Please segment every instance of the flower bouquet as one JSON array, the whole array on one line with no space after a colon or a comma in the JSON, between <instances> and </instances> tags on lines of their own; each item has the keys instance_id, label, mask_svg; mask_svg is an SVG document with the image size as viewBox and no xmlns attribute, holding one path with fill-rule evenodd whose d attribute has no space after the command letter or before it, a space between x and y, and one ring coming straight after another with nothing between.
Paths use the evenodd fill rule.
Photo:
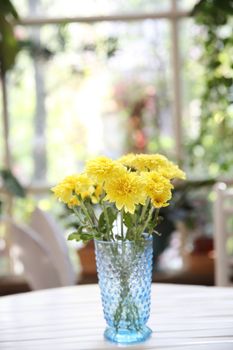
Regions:
<instances>
[{"instance_id":1,"label":"flower bouquet","mask_svg":"<svg viewBox=\"0 0 233 350\"><path fill-rule=\"evenodd\" d=\"M105 331L105 337L112 341L120 343L134 343L147 339L152 331L146 325L150 311L150 295L152 272L152 236L156 233L156 227L160 220L159 213L159 208L168 206L172 195L173 186L172 182L173 178L185 179L185 173L165 157L159 154L150 155L144 154L129 154L117 160L112 160L106 157L97 157L87 162L83 173L66 177L63 181L52 189L58 199L66 204L76 215L78 227L77 231L70 234L67 239L86 242L94 238L98 276L104 314L108 327Z\"/></svg>"}]
</instances>

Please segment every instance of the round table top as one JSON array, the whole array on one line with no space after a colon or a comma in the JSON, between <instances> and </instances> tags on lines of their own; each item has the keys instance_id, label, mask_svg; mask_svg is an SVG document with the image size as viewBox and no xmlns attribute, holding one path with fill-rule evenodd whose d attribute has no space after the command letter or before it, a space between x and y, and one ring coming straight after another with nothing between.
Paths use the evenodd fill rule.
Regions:
<instances>
[{"instance_id":1,"label":"round table top","mask_svg":"<svg viewBox=\"0 0 233 350\"><path fill-rule=\"evenodd\" d=\"M0 297L0 350L69 350L93 350L116 349L117 345L107 342L103 337L103 332L105 328L105 323L102 312L99 289L97 285L82 285L69 287L32 292L4 297ZM151 315L147 325L153 330L151 338L142 344L127 346L128 349L158 350L165 349L189 350L193 349L202 350L233 350L233 288L225 288L163 284L154 284L152 288L152 298Z\"/></svg>"}]
</instances>

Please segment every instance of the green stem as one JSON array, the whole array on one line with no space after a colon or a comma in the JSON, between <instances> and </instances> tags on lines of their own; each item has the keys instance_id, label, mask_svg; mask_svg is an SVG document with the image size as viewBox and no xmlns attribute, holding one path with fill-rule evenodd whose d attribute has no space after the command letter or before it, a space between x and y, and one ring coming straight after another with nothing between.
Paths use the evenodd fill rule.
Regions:
<instances>
[{"instance_id":1,"label":"green stem","mask_svg":"<svg viewBox=\"0 0 233 350\"><path fill-rule=\"evenodd\" d=\"M90 203L87 203L88 210L91 212L92 220L94 222L96 223L94 224L98 223L98 220L95 214L93 207Z\"/></svg>"},{"instance_id":2,"label":"green stem","mask_svg":"<svg viewBox=\"0 0 233 350\"><path fill-rule=\"evenodd\" d=\"M150 203L150 199L148 197L145 204L146 205L144 205L140 216L138 221L139 225L142 221L143 223L143 219Z\"/></svg>"},{"instance_id":3,"label":"green stem","mask_svg":"<svg viewBox=\"0 0 233 350\"><path fill-rule=\"evenodd\" d=\"M150 203L150 198L147 198L146 203L142 209L142 212L140 216L139 220L143 219L148 207Z\"/></svg>"},{"instance_id":4,"label":"green stem","mask_svg":"<svg viewBox=\"0 0 233 350\"><path fill-rule=\"evenodd\" d=\"M140 237L143 232L144 234L144 231L146 228L148 224L151 219L154 209L154 208L155 207L151 206L147 219L142 227L141 231L139 228L138 237Z\"/></svg>"},{"instance_id":5,"label":"green stem","mask_svg":"<svg viewBox=\"0 0 233 350\"><path fill-rule=\"evenodd\" d=\"M137 229L138 225L140 228L140 224L144 222L144 220L143 220L146 213L149 205L150 204L150 200L151 199L147 198L146 202L142 209L141 214L139 217L140 218L136 218L134 224L135 222L135 229L134 238L135 242L137 240L137 236L139 236L138 231L137 233Z\"/></svg>"},{"instance_id":6,"label":"green stem","mask_svg":"<svg viewBox=\"0 0 233 350\"><path fill-rule=\"evenodd\" d=\"M111 229L109 220L107 210L106 212L106 207L104 203L104 202L101 203L101 207L102 207L104 214L107 225L107 237L108 241L110 241L112 237L113 240L113 234L112 229Z\"/></svg>"},{"instance_id":7,"label":"green stem","mask_svg":"<svg viewBox=\"0 0 233 350\"><path fill-rule=\"evenodd\" d=\"M159 210L157 207L155 214L155 218L154 219L155 223L154 227L150 230L149 231L148 233L151 235L154 229L157 225L157 222L159 214Z\"/></svg>"},{"instance_id":8,"label":"green stem","mask_svg":"<svg viewBox=\"0 0 233 350\"><path fill-rule=\"evenodd\" d=\"M96 232L97 232L95 226L95 224L92 219L82 199L80 201L80 205L89 222L91 226L92 229Z\"/></svg>"},{"instance_id":9,"label":"green stem","mask_svg":"<svg viewBox=\"0 0 233 350\"><path fill-rule=\"evenodd\" d=\"M79 212L78 211L74 206L73 209L73 210L76 215L83 226L85 224L80 216Z\"/></svg>"},{"instance_id":10,"label":"green stem","mask_svg":"<svg viewBox=\"0 0 233 350\"><path fill-rule=\"evenodd\" d=\"M123 313L126 313L126 318L128 325L127 324L127 329L134 329L139 330L138 324L137 324L139 317L138 312L138 308L134 301L134 300L131 295L131 292L129 284L129 276L133 271L127 269L124 262L124 254L121 260L120 275L119 277L120 281L120 286L121 290L120 293L119 302L116 308L114 316L114 326L118 331L120 324L121 320L122 322ZM118 258L119 260L119 256L115 258L117 259ZM124 245L123 241L121 245ZM116 261L115 259L114 262Z\"/></svg>"},{"instance_id":11,"label":"green stem","mask_svg":"<svg viewBox=\"0 0 233 350\"><path fill-rule=\"evenodd\" d=\"M121 224L121 232L122 242L124 239L124 233L123 218L123 210L122 208L120 212Z\"/></svg>"},{"instance_id":12,"label":"green stem","mask_svg":"<svg viewBox=\"0 0 233 350\"><path fill-rule=\"evenodd\" d=\"M137 219L137 215L135 212L133 215L132 213L132 219L133 223L132 232L133 238L135 241L136 236L138 223ZM128 231L127 232L128 234Z\"/></svg>"}]
</instances>

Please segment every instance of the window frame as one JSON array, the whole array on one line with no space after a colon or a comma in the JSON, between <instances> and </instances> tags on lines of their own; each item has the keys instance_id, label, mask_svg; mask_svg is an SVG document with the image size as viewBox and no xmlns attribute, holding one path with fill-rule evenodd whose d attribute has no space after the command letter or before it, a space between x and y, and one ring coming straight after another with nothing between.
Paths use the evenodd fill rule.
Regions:
<instances>
[{"instance_id":1,"label":"window frame","mask_svg":"<svg viewBox=\"0 0 233 350\"><path fill-rule=\"evenodd\" d=\"M172 85L172 90L173 94L172 99L172 117L174 132L175 154L176 160L179 165L182 165L183 159L183 143L182 110L181 76L181 66L179 40L179 20L190 17L190 11L180 10L177 5L177 0L170 0L171 4L170 9L166 11L142 13L133 13L113 15L80 17L39 17L34 18L30 17L21 19L14 24L17 26L24 26L31 27L35 26L52 25L75 23L87 23L89 24L109 21L112 22L128 22L143 21L149 19L155 20L162 19L166 19L170 22L171 50L170 55L171 59ZM6 114L2 112L4 148L4 164L7 168L11 168L11 154L9 138L9 121ZM3 105L7 109L7 87L6 81L2 81L2 99Z\"/></svg>"}]
</instances>

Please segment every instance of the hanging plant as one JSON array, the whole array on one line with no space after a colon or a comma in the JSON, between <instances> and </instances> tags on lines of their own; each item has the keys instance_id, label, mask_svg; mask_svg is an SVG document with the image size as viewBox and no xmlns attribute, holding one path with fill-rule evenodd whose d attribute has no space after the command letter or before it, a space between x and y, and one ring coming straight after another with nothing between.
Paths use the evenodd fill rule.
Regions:
<instances>
[{"instance_id":1,"label":"hanging plant","mask_svg":"<svg viewBox=\"0 0 233 350\"><path fill-rule=\"evenodd\" d=\"M18 42L14 34L13 24L13 20L18 20L19 18L17 13L15 9L9 0L2 0L0 3L0 67L3 74L8 70L11 69L15 62L15 60L19 50Z\"/></svg>"},{"instance_id":2,"label":"hanging plant","mask_svg":"<svg viewBox=\"0 0 233 350\"><path fill-rule=\"evenodd\" d=\"M198 136L189 146L190 157L192 167L203 163L203 168L209 175L214 176L224 173L229 173L233 168L233 99L233 38L232 34L233 22L233 0L201 0L194 8L192 14L196 22L201 28L201 34L197 39L197 44L201 46L202 52L200 59L200 64L204 66L203 85L203 89L200 97L201 105L200 126ZM201 148L202 152L196 157L195 147Z\"/></svg>"}]
</instances>

